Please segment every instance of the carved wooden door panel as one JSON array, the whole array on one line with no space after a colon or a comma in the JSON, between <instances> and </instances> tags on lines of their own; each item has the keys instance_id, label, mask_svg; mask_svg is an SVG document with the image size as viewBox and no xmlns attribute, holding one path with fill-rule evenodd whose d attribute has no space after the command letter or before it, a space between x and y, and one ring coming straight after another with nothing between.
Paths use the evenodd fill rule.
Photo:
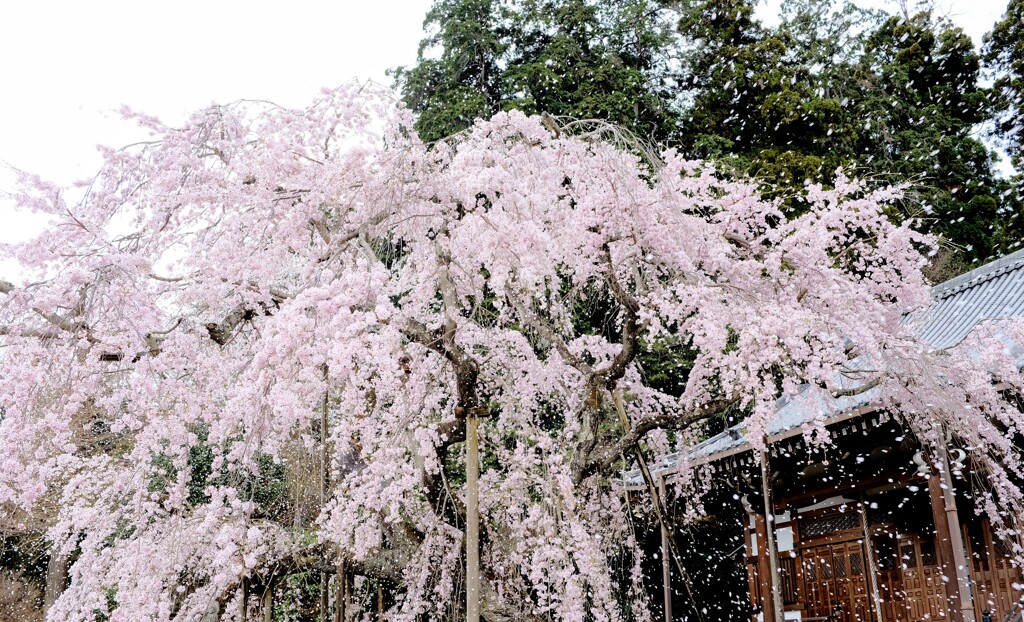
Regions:
<instances>
[{"instance_id":1,"label":"carved wooden door panel","mask_svg":"<svg viewBox=\"0 0 1024 622\"><path fill-rule=\"evenodd\" d=\"M803 550L803 566L805 597L805 609L807 617L824 617L830 615L836 601L835 587L833 579L833 561L830 547L822 546Z\"/></svg>"},{"instance_id":2,"label":"carved wooden door panel","mask_svg":"<svg viewBox=\"0 0 1024 622\"><path fill-rule=\"evenodd\" d=\"M805 549L802 553L805 594L805 616L825 618L838 612L838 622L870 622L869 602L863 546L858 542L848 542Z\"/></svg>"},{"instance_id":3,"label":"carved wooden door panel","mask_svg":"<svg viewBox=\"0 0 1024 622\"><path fill-rule=\"evenodd\" d=\"M870 622L870 616L869 609L870 605L864 561L865 557L862 544L858 542L850 542L832 546L833 564L833 573L836 586L837 600L841 608L841 621L846 622Z\"/></svg>"},{"instance_id":4,"label":"carved wooden door panel","mask_svg":"<svg viewBox=\"0 0 1024 622\"><path fill-rule=\"evenodd\" d=\"M937 558L933 539L921 540L915 536L900 539L899 549L903 589L908 618L912 620L945 620L947 616L947 607L945 585Z\"/></svg>"}]
</instances>

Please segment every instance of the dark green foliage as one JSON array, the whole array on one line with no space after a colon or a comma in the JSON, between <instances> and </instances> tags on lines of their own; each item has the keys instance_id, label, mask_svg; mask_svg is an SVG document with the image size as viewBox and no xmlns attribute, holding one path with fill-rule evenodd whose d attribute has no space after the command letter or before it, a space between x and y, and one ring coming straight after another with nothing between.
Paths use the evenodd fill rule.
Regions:
<instances>
[{"instance_id":1,"label":"dark green foliage","mask_svg":"<svg viewBox=\"0 0 1024 622\"><path fill-rule=\"evenodd\" d=\"M411 69L399 68L394 72L395 81L401 85L405 102L419 114L416 128L423 140L433 141L467 128L475 118L487 118L497 112L502 98L499 85L500 72L498 63L507 46L504 39L508 32L501 26L497 4L491 0L437 0L426 16L424 27L435 32L421 42L418 64ZM440 58L429 58L429 53L440 47Z\"/></svg>"},{"instance_id":2,"label":"dark green foliage","mask_svg":"<svg viewBox=\"0 0 1024 622\"><path fill-rule=\"evenodd\" d=\"M427 15L424 25L431 34L422 41L417 66L399 69L392 72L407 104L419 114L417 129L424 140L433 141L467 128L475 118L485 118L503 109L606 120L632 129L640 135L657 140L667 139L677 119L672 102L676 91L665 55L673 35L670 23L664 19L658 2L647 0L600 2L592 0L521 0L503 3L491 0L438 0Z\"/></svg>"},{"instance_id":3,"label":"dark green foliage","mask_svg":"<svg viewBox=\"0 0 1024 622\"><path fill-rule=\"evenodd\" d=\"M49 555L46 541L41 535L32 533L23 533L13 534L5 533L0 545L0 570L11 571L20 577L30 581L41 590L45 589L45 578Z\"/></svg>"},{"instance_id":4,"label":"dark green foliage","mask_svg":"<svg viewBox=\"0 0 1024 622\"><path fill-rule=\"evenodd\" d=\"M994 75L994 101L996 112L997 129L1006 141L1006 146L1018 169L1024 168L1024 0L1010 0L1004 15L985 38L984 53L986 64Z\"/></svg>"},{"instance_id":5,"label":"dark green foliage","mask_svg":"<svg viewBox=\"0 0 1024 622\"><path fill-rule=\"evenodd\" d=\"M257 454L255 461L255 468L251 471L230 471L224 468L214 472L214 448L207 443L207 429L200 425L195 431L199 441L189 449L188 465L190 470L187 503L192 506L208 503L210 498L206 491L208 486L231 486L237 489L243 497L256 503L257 509L253 516L274 518L280 516L287 506L288 486L285 466L268 454ZM164 492L177 479L177 470L170 455L160 454L153 457L152 464L154 474L148 487L151 492Z\"/></svg>"},{"instance_id":6,"label":"dark green foliage","mask_svg":"<svg viewBox=\"0 0 1024 622\"><path fill-rule=\"evenodd\" d=\"M843 166L880 184L909 183L908 199L891 214L896 220L916 219L919 227L941 236L946 248L933 277L937 279L1011 249L1017 244L1014 202L1006 200L1022 193L994 177L992 154L975 136L977 126L999 113L999 127L1016 157L1020 157L1022 74L1022 0L1014 0L987 42L986 57L998 76L994 92L979 86L980 59L965 32L926 9L900 17L828 0L785 0L780 25L766 28L754 16L754 0L688 0L681 2L586 0L437 0L425 19L430 35L422 43L418 65L393 73L407 103L420 115L416 126L425 140L435 140L468 127L474 119L507 109L607 120L631 129L639 136L675 146L691 157L716 160L723 174L757 176L766 195L782 199L784 208L795 214L806 208L800 197L805 181L832 183L836 169Z\"/></svg>"},{"instance_id":7,"label":"dark green foliage","mask_svg":"<svg viewBox=\"0 0 1024 622\"><path fill-rule=\"evenodd\" d=\"M985 38L984 60L994 79L992 99L996 134L1000 137L1018 173L1005 183L1000 201L1001 205L1001 217L997 223L998 235L1003 251L1018 249L1024 239L1023 223L1020 215L1024 210L1024 129L1024 0L1010 0L1004 15Z\"/></svg>"},{"instance_id":8,"label":"dark green foliage","mask_svg":"<svg viewBox=\"0 0 1024 622\"><path fill-rule=\"evenodd\" d=\"M892 216L898 220L918 218L921 228L938 235L970 264L989 258L1006 247L996 224L1000 219L999 185L993 174L993 155L974 135L974 128L988 117L988 92L979 85L980 60L964 31L926 11L907 18L864 11L848 4L836 9L832 0L790 0L783 5L783 22L775 29L764 28L752 18L752 4L746 0L703 0L690 4L681 24L699 41L708 41L688 56L693 102L680 136L685 150L693 156L718 159L734 172L758 176L767 194L784 198L784 204L792 213L804 209L798 197L805 180L829 184L839 165L882 183L911 183L907 201Z\"/></svg>"},{"instance_id":9,"label":"dark green foliage","mask_svg":"<svg viewBox=\"0 0 1024 622\"><path fill-rule=\"evenodd\" d=\"M925 228L962 249L965 257L973 263L990 257L998 250L993 227L998 206L992 155L973 134L974 126L987 118L987 91L978 85L980 61L969 38L960 29L941 21L935 21L929 13L920 13L907 20L893 16L871 35L861 64L873 73L873 82L864 86L861 98L865 130L859 153L870 153L866 168L889 182L908 180L915 182L915 199L906 208L907 215L923 217Z\"/></svg>"},{"instance_id":10,"label":"dark green foliage","mask_svg":"<svg viewBox=\"0 0 1024 622\"><path fill-rule=\"evenodd\" d=\"M682 394L696 358L696 353L691 347L674 341L660 340L652 343L641 342L638 357L638 361L644 377L646 385L664 393L677 397Z\"/></svg>"}]
</instances>

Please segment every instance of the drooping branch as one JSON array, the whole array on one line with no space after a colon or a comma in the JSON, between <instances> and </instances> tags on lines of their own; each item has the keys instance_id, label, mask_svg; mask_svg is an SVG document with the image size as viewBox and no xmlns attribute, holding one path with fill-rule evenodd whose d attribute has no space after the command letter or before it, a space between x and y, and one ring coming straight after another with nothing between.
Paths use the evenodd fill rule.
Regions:
<instances>
[{"instance_id":1,"label":"drooping branch","mask_svg":"<svg viewBox=\"0 0 1024 622\"><path fill-rule=\"evenodd\" d=\"M639 349L639 321L638 314L640 307L638 302L619 281L616 275L609 248L606 243L602 249L606 266L606 278L610 290L622 309L623 317L621 348L608 367L596 371L595 375L601 378L609 389L613 388L615 383L622 378L626 370L636 357Z\"/></svg>"},{"instance_id":2,"label":"drooping branch","mask_svg":"<svg viewBox=\"0 0 1024 622\"><path fill-rule=\"evenodd\" d=\"M518 300L510 300L522 321L535 330L558 351L564 361L572 366L582 373L588 375L592 374L594 370L591 365L571 352L563 339L550 324L536 314L531 312Z\"/></svg>"}]
</instances>

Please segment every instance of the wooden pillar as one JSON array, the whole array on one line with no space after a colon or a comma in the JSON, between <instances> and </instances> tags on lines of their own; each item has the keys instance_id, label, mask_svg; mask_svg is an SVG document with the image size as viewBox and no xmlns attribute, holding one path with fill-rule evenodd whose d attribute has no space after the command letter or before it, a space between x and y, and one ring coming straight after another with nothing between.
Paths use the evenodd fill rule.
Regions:
<instances>
[{"instance_id":1,"label":"wooden pillar","mask_svg":"<svg viewBox=\"0 0 1024 622\"><path fill-rule=\"evenodd\" d=\"M863 495L861 495L860 510L861 524L864 540L864 550L869 588L871 592L872 610L876 622L883 622L883 616L881 608L882 599L880 595L878 571L869 526L867 514L867 503Z\"/></svg>"},{"instance_id":2,"label":"wooden pillar","mask_svg":"<svg viewBox=\"0 0 1024 622\"><path fill-rule=\"evenodd\" d=\"M975 618L969 580L967 573L967 561L962 537L960 533L960 525L947 464L944 459L939 459L939 474L933 473L928 479L933 518L935 525L937 550L944 575L950 579L946 583L950 620L954 622L975 622Z\"/></svg>"},{"instance_id":3,"label":"wooden pillar","mask_svg":"<svg viewBox=\"0 0 1024 622\"><path fill-rule=\"evenodd\" d=\"M744 526L744 560L747 573L748 590L752 607L757 608L761 602L760 578L762 574L759 568L759 558L755 559L754 563L751 563L750 558L755 556L754 547L754 540L756 536L758 515L754 513L744 497L744 505L747 520ZM756 616L751 616L752 622L756 622Z\"/></svg>"},{"instance_id":4,"label":"wooden pillar","mask_svg":"<svg viewBox=\"0 0 1024 622\"><path fill-rule=\"evenodd\" d=\"M757 543L757 571L758 585L761 597L760 602L761 608L764 615L763 622L783 622L776 619L772 593L772 584L768 550L766 544L768 537L767 521L763 514L757 513L755 517L755 532Z\"/></svg>"},{"instance_id":5,"label":"wooden pillar","mask_svg":"<svg viewBox=\"0 0 1024 622\"><path fill-rule=\"evenodd\" d=\"M273 618L273 585L274 581L272 577L265 587L262 599L262 605L264 620L264 622L272 622Z\"/></svg>"},{"instance_id":6,"label":"wooden pillar","mask_svg":"<svg viewBox=\"0 0 1024 622\"><path fill-rule=\"evenodd\" d=\"M466 467L466 599L466 622L480 622L479 530L479 503L478 499L479 457L478 418L474 410L466 418L466 446L467 450Z\"/></svg>"},{"instance_id":7,"label":"wooden pillar","mask_svg":"<svg viewBox=\"0 0 1024 622\"><path fill-rule=\"evenodd\" d=\"M775 517L770 478L769 451L761 451L760 459L762 488L764 499L764 513L766 524L763 547L759 537L759 561L762 547L767 555L767 564L764 568L768 571L770 589L763 598L765 615L765 622L770 622L767 611L772 610L771 622L783 622L784 618L777 550Z\"/></svg>"},{"instance_id":8,"label":"wooden pillar","mask_svg":"<svg viewBox=\"0 0 1024 622\"><path fill-rule=\"evenodd\" d=\"M240 618L241 622L247 622L249 591L249 583L247 578L243 576L241 584L242 593L240 607Z\"/></svg>"},{"instance_id":9,"label":"wooden pillar","mask_svg":"<svg viewBox=\"0 0 1024 622\"><path fill-rule=\"evenodd\" d=\"M671 552L669 541L670 536L667 521L664 516L661 522L661 554L663 582L664 618L665 622L672 622L671 579L671 571L670 558ZM660 477L658 485L661 500L664 504L666 511L668 506L666 489L664 477Z\"/></svg>"}]
</instances>

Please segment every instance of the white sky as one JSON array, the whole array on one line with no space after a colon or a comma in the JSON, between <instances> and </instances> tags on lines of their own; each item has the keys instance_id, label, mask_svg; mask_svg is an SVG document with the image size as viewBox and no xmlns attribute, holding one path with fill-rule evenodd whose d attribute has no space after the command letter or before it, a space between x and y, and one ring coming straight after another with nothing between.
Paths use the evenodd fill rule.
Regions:
<instances>
[{"instance_id":1,"label":"white sky","mask_svg":"<svg viewBox=\"0 0 1024 622\"><path fill-rule=\"evenodd\" d=\"M0 84L5 95L0 96L0 192L11 189L11 165L65 184L91 175L100 165L95 144L118 146L132 142L137 135L116 113L123 103L173 124L191 111L213 102L228 102L243 98L270 99L284 105L300 105L312 99L321 87L336 85L351 78L370 79L389 85L384 69L414 63L424 17L431 0L292 0L286 4L233 0L175 0L169 3L134 0L10 0L0 4ZM1006 8L1006 0L938 0L977 42ZM0 243L22 239L41 230L40 222L13 210L10 202L0 197ZM13 279L12 266L0 264L0 279ZM894 9L892 1L874 0L869 4ZM769 0L766 16L777 10L778 0Z\"/></svg>"}]
</instances>

